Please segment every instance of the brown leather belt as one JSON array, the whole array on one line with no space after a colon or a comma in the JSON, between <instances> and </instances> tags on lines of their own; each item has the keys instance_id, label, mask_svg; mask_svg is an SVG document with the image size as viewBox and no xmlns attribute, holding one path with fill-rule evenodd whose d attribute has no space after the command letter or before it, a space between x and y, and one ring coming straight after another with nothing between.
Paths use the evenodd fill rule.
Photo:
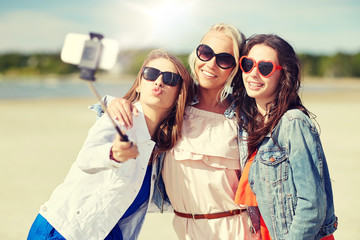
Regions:
<instances>
[{"instance_id":1,"label":"brown leather belt","mask_svg":"<svg viewBox=\"0 0 360 240\"><path fill-rule=\"evenodd\" d=\"M213 219L226 217L240 214L244 211L246 211L246 209L234 209L236 210L232 210L224 212L217 213L201 214L194 214L182 213L175 210L174 211L175 215L185 218L202 219Z\"/></svg>"}]
</instances>

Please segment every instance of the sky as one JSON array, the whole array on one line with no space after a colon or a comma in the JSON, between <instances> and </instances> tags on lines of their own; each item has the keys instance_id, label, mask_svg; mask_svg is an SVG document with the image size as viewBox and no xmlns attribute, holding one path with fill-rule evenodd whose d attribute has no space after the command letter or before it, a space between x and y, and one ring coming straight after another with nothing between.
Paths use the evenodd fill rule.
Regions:
<instances>
[{"instance_id":1,"label":"sky","mask_svg":"<svg viewBox=\"0 0 360 240\"><path fill-rule=\"evenodd\" d=\"M189 53L198 45L202 37L212 25L221 22L232 24L248 37L254 34L263 33L274 33L284 38L300 53L325 54L330 55L338 52L355 53L360 52L360 0L304 0L300 1L290 0L160 0L64 0L60 1L38 0L14 0L12 1L2 1L0 9L0 53L15 52L59 52L63 46L66 33L74 33L87 34L91 32L101 33L106 37L118 41L121 50L139 48L163 48L174 53Z\"/></svg>"}]
</instances>

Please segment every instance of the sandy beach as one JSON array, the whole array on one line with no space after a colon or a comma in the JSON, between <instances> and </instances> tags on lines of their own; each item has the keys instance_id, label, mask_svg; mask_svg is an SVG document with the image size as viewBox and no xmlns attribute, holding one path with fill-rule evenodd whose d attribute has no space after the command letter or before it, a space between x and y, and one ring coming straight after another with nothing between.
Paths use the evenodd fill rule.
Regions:
<instances>
[{"instance_id":1,"label":"sandy beach","mask_svg":"<svg viewBox=\"0 0 360 240\"><path fill-rule=\"evenodd\" d=\"M0 184L0 239L9 240L15 240L26 239L27 234L41 204L47 200L54 188L62 182L75 159L87 135L88 130L95 121L95 114L86 107L96 102L94 98L68 99L61 99L0 100L1 117L0 134L1 167ZM360 239L360 206L357 201L360 196L360 173L360 150L359 143L360 129L359 125L360 111L360 81L347 81L328 81L306 82L306 86L328 89L324 91L310 91L302 93L302 98L305 105L310 111L317 115L317 121L321 128L321 138L330 170L333 186L336 214L339 218L339 228L335 235L335 239ZM172 214L148 214L140 239L177 239L172 227Z\"/></svg>"}]
</instances>

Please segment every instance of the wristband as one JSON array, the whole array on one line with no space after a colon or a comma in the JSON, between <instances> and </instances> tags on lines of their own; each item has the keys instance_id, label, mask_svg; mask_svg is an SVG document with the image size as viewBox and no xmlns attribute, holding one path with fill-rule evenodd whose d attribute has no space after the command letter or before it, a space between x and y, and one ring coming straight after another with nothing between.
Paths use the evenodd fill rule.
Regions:
<instances>
[{"instance_id":1,"label":"wristband","mask_svg":"<svg viewBox=\"0 0 360 240\"><path fill-rule=\"evenodd\" d=\"M114 158L113 155L112 146L110 152L109 157L110 159L118 163L123 163L119 161Z\"/></svg>"}]
</instances>

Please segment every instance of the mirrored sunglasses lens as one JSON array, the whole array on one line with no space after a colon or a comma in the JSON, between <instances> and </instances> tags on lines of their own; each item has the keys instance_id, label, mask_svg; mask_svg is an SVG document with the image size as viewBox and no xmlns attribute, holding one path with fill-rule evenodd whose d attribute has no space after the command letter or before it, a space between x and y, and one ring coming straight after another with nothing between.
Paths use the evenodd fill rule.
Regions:
<instances>
[{"instance_id":1,"label":"mirrored sunglasses lens","mask_svg":"<svg viewBox=\"0 0 360 240\"><path fill-rule=\"evenodd\" d=\"M264 76L267 76L273 71L274 67L272 63L270 62L265 62L261 61L260 63L259 61L258 69L260 73Z\"/></svg>"},{"instance_id":2,"label":"mirrored sunglasses lens","mask_svg":"<svg viewBox=\"0 0 360 240\"><path fill-rule=\"evenodd\" d=\"M158 70L154 68L146 68L143 73L143 76L145 80L154 81L158 78L160 74L159 70Z\"/></svg>"},{"instance_id":3,"label":"mirrored sunglasses lens","mask_svg":"<svg viewBox=\"0 0 360 240\"><path fill-rule=\"evenodd\" d=\"M219 54L216 58L217 63L221 68L226 69L231 68L235 63L235 61L232 55L225 53L223 54Z\"/></svg>"},{"instance_id":4,"label":"mirrored sunglasses lens","mask_svg":"<svg viewBox=\"0 0 360 240\"><path fill-rule=\"evenodd\" d=\"M241 66L244 72L246 73L250 72L253 67L254 63L252 59L244 58L243 58L241 62Z\"/></svg>"},{"instance_id":5,"label":"mirrored sunglasses lens","mask_svg":"<svg viewBox=\"0 0 360 240\"><path fill-rule=\"evenodd\" d=\"M205 61L209 61L214 55L214 54L211 48L205 45L200 45L198 48L197 55L200 60Z\"/></svg>"}]
</instances>

